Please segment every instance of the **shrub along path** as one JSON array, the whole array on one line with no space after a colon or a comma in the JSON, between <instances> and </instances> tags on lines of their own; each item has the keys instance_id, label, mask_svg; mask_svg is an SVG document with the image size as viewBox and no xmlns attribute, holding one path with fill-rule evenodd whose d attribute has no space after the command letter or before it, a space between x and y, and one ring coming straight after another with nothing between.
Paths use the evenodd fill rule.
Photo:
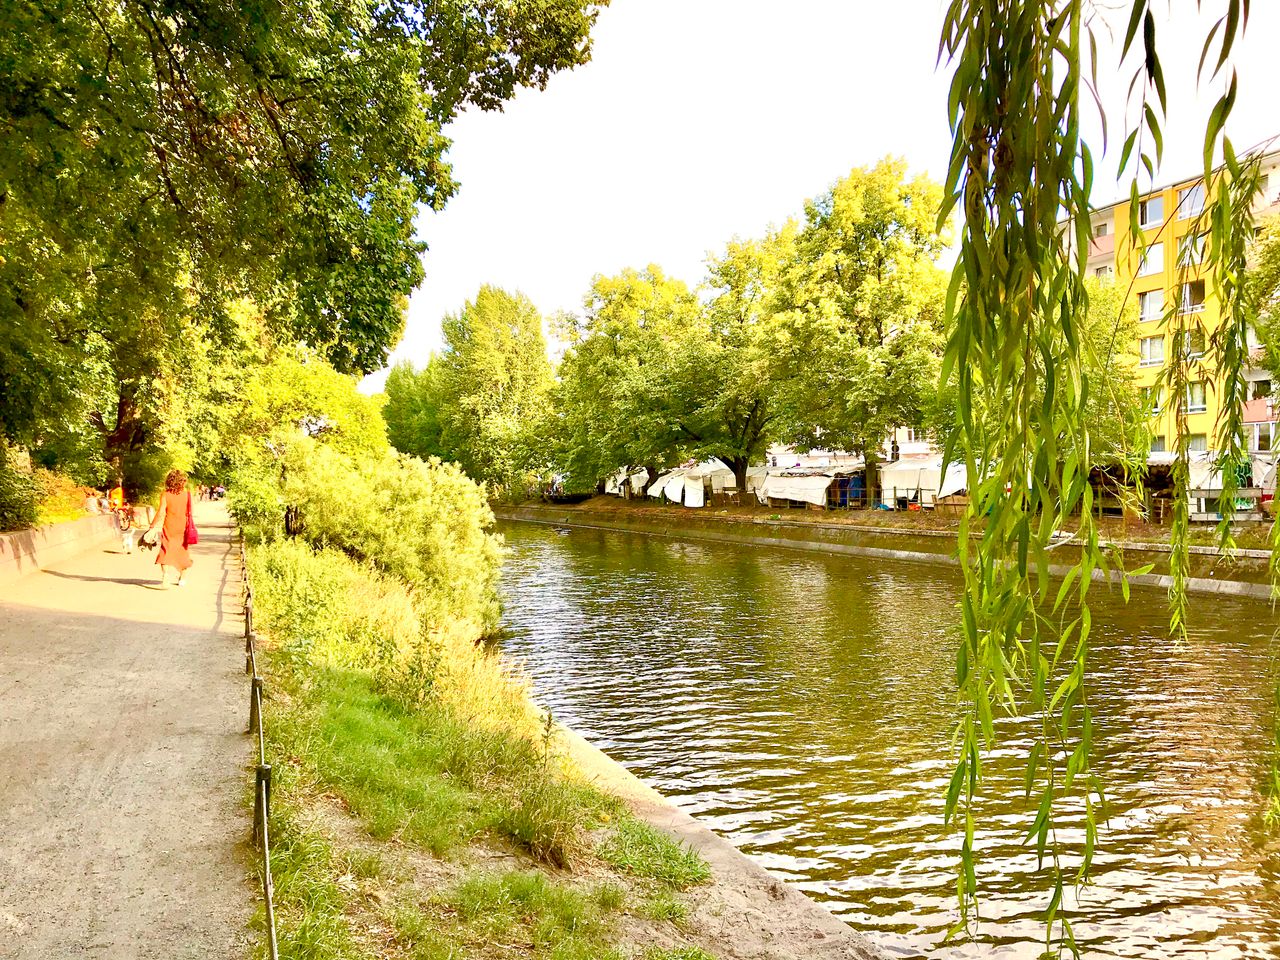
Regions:
<instances>
[{"instance_id":1,"label":"shrub along path","mask_svg":"<svg viewBox=\"0 0 1280 960\"><path fill-rule=\"evenodd\" d=\"M247 703L241 656L240 575L226 512L220 504L196 504L201 543L191 549L195 563L183 588L158 589L154 550L124 555L115 541L25 578L0 593L0 928L0 958L226 958L246 955L253 907L242 850L249 828L243 801L249 746L244 734Z\"/></svg>"}]
</instances>

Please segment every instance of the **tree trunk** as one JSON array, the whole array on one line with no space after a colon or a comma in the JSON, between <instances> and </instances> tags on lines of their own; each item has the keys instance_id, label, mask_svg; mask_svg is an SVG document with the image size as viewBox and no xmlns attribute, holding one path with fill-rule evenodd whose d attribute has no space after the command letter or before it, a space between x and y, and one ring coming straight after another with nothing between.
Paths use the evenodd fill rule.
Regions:
<instances>
[{"instance_id":1,"label":"tree trunk","mask_svg":"<svg viewBox=\"0 0 1280 960\"><path fill-rule=\"evenodd\" d=\"M730 459L729 465L734 472L736 485L740 495L745 497L747 490L747 477L749 466L749 458L742 456L737 456Z\"/></svg>"},{"instance_id":2,"label":"tree trunk","mask_svg":"<svg viewBox=\"0 0 1280 960\"><path fill-rule=\"evenodd\" d=\"M142 412L136 401L133 388L122 386L117 404L115 422L109 429L104 421L101 426L105 432L104 441L104 456L108 463L118 466L121 459L127 454L143 447L147 437L147 431L142 420Z\"/></svg>"},{"instance_id":3,"label":"tree trunk","mask_svg":"<svg viewBox=\"0 0 1280 960\"><path fill-rule=\"evenodd\" d=\"M880 494L879 470L877 468L879 457L869 453L864 455L865 467L864 475L865 505L867 509L874 509L879 500Z\"/></svg>"}]
</instances>

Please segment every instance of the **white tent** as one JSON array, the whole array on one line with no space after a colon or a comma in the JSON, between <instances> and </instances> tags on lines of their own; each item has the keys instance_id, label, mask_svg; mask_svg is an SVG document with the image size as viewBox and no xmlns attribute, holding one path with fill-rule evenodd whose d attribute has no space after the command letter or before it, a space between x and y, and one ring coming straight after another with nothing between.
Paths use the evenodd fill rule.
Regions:
<instances>
[{"instance_id":1,"label":"white tent","mask_svg":"<svg viewBox=\"0 0 1280 960\"><path fill-rule=\"evenodd\" d=\"M881 499L884 504L893 506L894 496L912 499L919 495L918 502L922 505L934 503L936 499L947 497L965 490L967 485L966 467L960 463L950 463L944 476L942 470L942 457L938 455L925 456L910 456L880 465L881 481Z\"/></svg>"},{"instance_id":2,"label":"white tent","mask_svg":"<svg viewBox=\"0 0 1280 960\"><path fill-rule=\"evenodd\" d=\"M629 476L627 481L630 486L632 496L640 496L644 493L648 480L648 471L643 469L634 472Z\"/></svg>"},{"instance_id":3,"label":"white tent","mask_svg":"<svg viewBox=\"0 0 1280 960\"><path fill-rule=\"evenodd\" d=\"M761 492L761 488L768 474L768 468L764 466L748 467L746 479L747 490L744 493L755 493L760 503L765 503L766 499Z\"/></svg>"},{"instance_id":4,"label":"white tent","mask_svg":"<svg viewBox=\"0 0 1280 960\"><path fill-rule=\"evenodd\" d=\"M667 487L673 480L682 479L684 472L683 470L672 470L660 475L657 480L649 486L647 492L650 497L657 498L661 498L666 490Z\"/></svg>"},{"instance_id":5,"label":"white tent","mask_svg":"<svg viewBox=\"0 0 1280 960\"><path fill-rule=\"evenodd\" d=\"M605 480L604 493L619 496L624 496L624 488L628 479L626 467L620 469L614 474L610 476Z\"/></svg>"},{"instance_id":6,"label":"white tent","mask_svg":"<svg viewBox=\"0 0 1280 960\"><path fill-rule=\"evenodd\" d=\"M770 499L784 499L809 503L820 506L826 505L827 499L827 490L835 477L828 475L791 476L784 474L768 474L757 491L761 501L766 503Z\"/></svg>"}]
</instances>

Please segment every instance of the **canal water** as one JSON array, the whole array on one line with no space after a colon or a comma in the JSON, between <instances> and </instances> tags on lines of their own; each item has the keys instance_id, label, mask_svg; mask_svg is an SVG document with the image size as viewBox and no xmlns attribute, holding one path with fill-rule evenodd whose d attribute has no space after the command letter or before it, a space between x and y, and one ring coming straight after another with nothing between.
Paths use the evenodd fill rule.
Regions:
<instances>
[{"instance_id":1,"label":"canal water","mask_svg":"<svg viewBox=\"0 0 1280 960\"><path fill-rule=\"evenodd\" d=\"M526 666L540 703L774 873L798 885L895 957L1037 957L1046 879L1024 838L1033 813L1024 797L1021 764L1028 728L1016 720L1002 723L1003 751L988 765L979 842L982 921L975 940L945 947L939 942L956 918L953 884L958 840L941 827L943 798L951 769L958 576L948 568L608 532L508 523L503 527L511 552L504 576L506 649ZM1262 786L1272 720L1274 616L1259 602L1195 598L1191 641L1179 647L1163 631L1164 594L1136 590L1128 607L1102 589L1096 598L1092 700L1096 714L1095 763L1107 790L1108 810L1090 885L1074 904L1077 937L1089 957L1251 958L1280 957L1280 844L1264 830Z\"/></svg>"}]
</instances>

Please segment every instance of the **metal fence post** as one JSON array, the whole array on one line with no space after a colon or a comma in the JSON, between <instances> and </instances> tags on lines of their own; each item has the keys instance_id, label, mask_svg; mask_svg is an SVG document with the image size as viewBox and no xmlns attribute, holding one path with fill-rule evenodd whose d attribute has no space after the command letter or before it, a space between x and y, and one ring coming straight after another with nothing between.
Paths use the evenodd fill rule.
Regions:
<instances>
[{"instance_id":1,"label":"metal fence post","mask_svg":"<svg viewBox=\"0 0 1280 960\"><path fill-rule=\"evenodd\" d=\"M258 733L261 725L261 713L262 677L254 676L251 682L251 695L248 733Z\"/></svg>"},{"instance_id":2,"label":"metal fence post","mask_svg":"<svg viewBox=\"0 0 1280 960\"><path fill-rule=\"evenodd\" d=\"M260 846L266 836L267 824L270 814L271 764L262 763L256 766L255 779L255 793L254 814L252 830L252 840L255 846Z\"/></svg>"}]
</instances>

